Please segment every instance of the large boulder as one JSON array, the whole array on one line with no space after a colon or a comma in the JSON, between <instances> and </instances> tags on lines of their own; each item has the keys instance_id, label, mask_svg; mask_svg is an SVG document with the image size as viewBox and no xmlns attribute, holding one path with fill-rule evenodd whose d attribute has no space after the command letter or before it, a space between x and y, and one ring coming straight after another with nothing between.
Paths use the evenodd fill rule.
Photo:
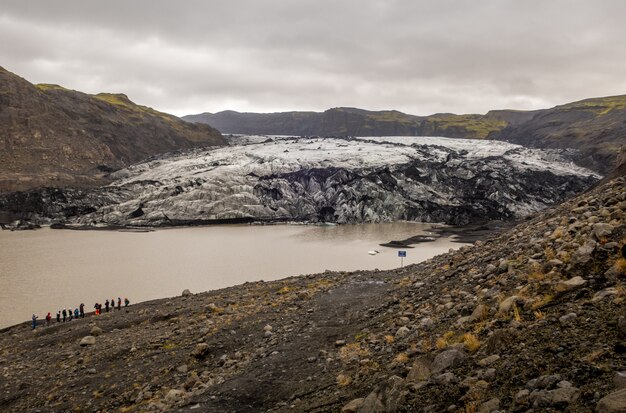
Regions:
<instances>
[{"instance_id":1,"label":"large boulder","mask_svg":"<svg viewBox=\"0 0 626 413\"><path fill-rule=\"evenodd\" d=\"M626 389L623 389L612 393L606 396L599 401L596 407L596 413L626 413Z\"/></svg>"}]
</instances>

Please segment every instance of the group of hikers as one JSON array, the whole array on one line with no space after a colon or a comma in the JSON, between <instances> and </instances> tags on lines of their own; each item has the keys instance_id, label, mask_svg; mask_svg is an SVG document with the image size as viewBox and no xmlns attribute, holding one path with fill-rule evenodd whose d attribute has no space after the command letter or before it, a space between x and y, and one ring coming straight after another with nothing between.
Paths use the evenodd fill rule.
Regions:
<instances>
[{"instance_id":1,"label":"group of hikers","mask_svg":"<svg viewBox=\"0 0 626 413\"><path fill-rule=\"evenodd\" d=\"M81 303L79 307L59 310L56 314L56 319L57 323L69 321L76 319L85 317L85 304ZM107 299L104 304L104 312L114 311L116 308L116 300L114 299L109 300ZM103 304L99 303L95 303L94 307L96 316L102 314ZM45 325L49 326L52 319L51 313L49 311L45 318ZM38 316L35 314L32 315L32 329L36 328ZM117 311L121 310L122 302L121 297L117 297ZM124 306L127 307L130 303L129 298L124 298Z\"/></svg>"}]
</instances>

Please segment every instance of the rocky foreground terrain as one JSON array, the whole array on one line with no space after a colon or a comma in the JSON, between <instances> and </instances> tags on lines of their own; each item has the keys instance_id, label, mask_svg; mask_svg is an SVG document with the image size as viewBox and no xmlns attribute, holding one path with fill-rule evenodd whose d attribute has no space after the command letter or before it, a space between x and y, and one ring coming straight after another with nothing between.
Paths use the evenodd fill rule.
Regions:
<instances>
[{"instance_id":1,"label":"rocky foreground terrain","mask_svg":"<svg viewBox=\"0 0 626 413\"><path fill-rule=\"evenodd\" d=\"M113 173L111 185L88 190L58 189L13 194L0 198L0 211L21 218L23 223L58 223L77 226L165 226L202 224L218 222L273 221L293 221L350 223L408 220L463 225L481 220L508 220L523 217L587 189L601 177L590 170L574 166L568 151L528 149L510 143L423 137L325 138L287 138L247 137L244 144L209 150L200 149L167 156L160 156Z\"/></svg>"},{"instance_id":2,"label":"rocky foreground terrain","mask_svg":"<svg viewBox=\"0 0 626 413\"><path fill-rule=\"evenodd\" d=\"M609 413L626 411L626 245L626 179L622 177L534 216L509 231L415 265L389 271L334 272L290 278L273 282L254 282L222 290L195 294L183 290L183 296L138 304L121 311L31 330L26 323L0 332L0 410L10 412L130 412L151 411L258 412L480 412L590 412Z\"/></svg>"}]
</instances>

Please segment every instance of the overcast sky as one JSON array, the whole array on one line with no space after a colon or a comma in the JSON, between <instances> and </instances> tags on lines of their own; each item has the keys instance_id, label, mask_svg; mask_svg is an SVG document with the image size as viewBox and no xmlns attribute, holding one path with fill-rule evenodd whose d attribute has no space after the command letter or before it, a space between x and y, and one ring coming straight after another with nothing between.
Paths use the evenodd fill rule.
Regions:
<instances>
[{"instance_id":1,"label":"overcast sky","mask_svg":"<svg viewBox=\"0 0 626 413\"><path fill-rule=\"evenodd\" d=\"M133 101L178 115L226 110L269 112L293 110L321 110L342 105L374 110L395 109L421 116L437 112L482 113L495 108L536 109L585 98L626 93L626 1L528 0L429 0L269 0L133 1L0 0L0 65L34 83L55 83L88 93L119 92L127 94Z\"/></svg>"}]
</instances>

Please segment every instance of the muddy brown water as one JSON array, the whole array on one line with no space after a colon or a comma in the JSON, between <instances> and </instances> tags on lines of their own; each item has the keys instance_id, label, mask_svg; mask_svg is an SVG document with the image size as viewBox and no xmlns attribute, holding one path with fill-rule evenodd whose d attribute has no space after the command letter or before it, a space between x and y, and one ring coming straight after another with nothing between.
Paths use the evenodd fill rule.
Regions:
<instances>
[{"instance_id":1,"label":"muddy brown water","mask_svg":"<svg viewBox=\"0 0 626 413\"><path fill-rule=\"evenodd\" d=\"M239 225L165 229L149 232L77 231L44 229L18 232L0 231L0 328L30 319L33 312L43 319L48 311L54 317L57 310L77 307L82 301L91 312L94 303L120 297L135 302L178 295L185 289L198 292L236 285L248 281L273 280L295 275L321 272L326 270L389 269L401 266L396 249L381 247L377 244L426 233L432 226L428 224L399 223L326 226L285 225ZM404 264L415 263L464 245L445 237L408 249ZM376 255L368 255L371 250L381 251Z\"/></svg>"}]
</instances>

